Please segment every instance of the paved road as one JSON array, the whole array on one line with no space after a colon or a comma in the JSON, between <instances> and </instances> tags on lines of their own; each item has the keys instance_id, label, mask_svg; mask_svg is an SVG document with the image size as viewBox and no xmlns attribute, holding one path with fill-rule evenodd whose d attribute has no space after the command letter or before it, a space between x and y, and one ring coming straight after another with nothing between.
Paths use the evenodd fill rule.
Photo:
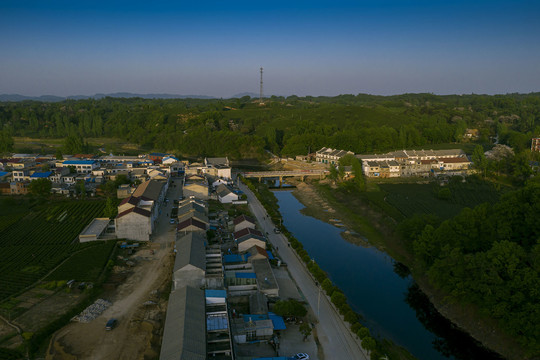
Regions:
<instances>
[{"instance_id":1,"label":"paved road","mask_svg":"<svg viewBox=\"0 0 540 360\"><path fill-rule=\"evenodd\" d=\"M365 352L361 347L358 340L355 339L341 317L332 306L322 290L318 287L304 265L293 252L295 251L288 246L288 240L284 235L272 233L275 226L271 221L262 205L251 191L244 184L240 183L240 189L247 195L250 208L265 232L267 232L269 239L273 246L278 248L278 252L283 261L287 264L290 272L318 319L317 332L326 359L354 360L363 359L369 359Z\"/></svg>"}]
</instances>

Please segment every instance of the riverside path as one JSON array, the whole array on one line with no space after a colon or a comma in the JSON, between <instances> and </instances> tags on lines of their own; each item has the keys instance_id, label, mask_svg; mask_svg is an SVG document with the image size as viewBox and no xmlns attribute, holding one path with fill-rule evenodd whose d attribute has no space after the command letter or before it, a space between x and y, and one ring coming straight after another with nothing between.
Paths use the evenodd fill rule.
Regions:
<instances>
[{"instance_id":1,"label":"riverside path","mask_svg":"<svg viewBox=\"0 0 540 360\"><path fill-rule=\"evenodd\" d=\"M321 289L316 284L304 265L289 246L287 238L282 234L274 234L273 230L275 226L269 218L263 206L245 184L239 182L240 189L247 195L249 205L251 210L274 247L279 249L278 252L283 261L287 264L289 272L297 284L312 309L318 321L316 325L318 337L323 349L325 359L356 360L368 360L369 357L358 341L351 333L347 325L332 305Z\"/></svg>"}]
</instances>

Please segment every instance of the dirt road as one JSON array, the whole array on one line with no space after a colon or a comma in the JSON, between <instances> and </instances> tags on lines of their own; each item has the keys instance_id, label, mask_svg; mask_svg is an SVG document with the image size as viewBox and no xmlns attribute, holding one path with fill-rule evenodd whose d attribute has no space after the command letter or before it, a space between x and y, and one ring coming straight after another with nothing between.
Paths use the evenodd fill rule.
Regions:
<instances>
[{"instance_id":1,"label":"dirt road","mask_svg":"<svg viewBox=\"0 0 540 360\"><path fill-rule=\"evenodd\" d=\"M279 248L278 252L283 261L287 263L290 272L312 309L319 322L316 326L319 339L322 345L324 354L326 359L358 360L361 359L370 359L362 348L358 340L354 338L347 326L336 311L318 286L317 287L304 265L293 252L294 250L288 246L288 240L284 235L272 233L275 226L271 221L264 208L252 192L242 183L240 183L240 189L247 195L250 208L264 231L268 234L268 237L273 246Z\"/></svg>"},{"instance_id":2,"label":"dirt road","mask_svg":"<svg viewBox=\"0 0 540 360\"><path fill-rule=\"evenodd\" d=\"M126 279L125 283L119 286L111 298L113 304L100 316L89 323L72 323L57 332L54 336L47 354L47 359L142 359L144 355L157 356L152 350L150 345L152 341L154 324L152 320L143 321L145 317L140 314L149 312L141 305L152 297L152 293L161 288L167 288L171 271L172 255L171 248L167 245L175 240L176 233L175 224L170 224L168 215L172 210L173 199L177 199L180 194L179 180L175 180L177 187L169 187L167 198L172 199L168 204L164 204L151 240L157 248L153 255L150 250L139 250L139 264L133 268L133 274ZM119 320L117 328L111 331L105 331L105 324L109 318L115 318ZM154 312L165 310L158 308Z\"/></svg>"}]
</instances>

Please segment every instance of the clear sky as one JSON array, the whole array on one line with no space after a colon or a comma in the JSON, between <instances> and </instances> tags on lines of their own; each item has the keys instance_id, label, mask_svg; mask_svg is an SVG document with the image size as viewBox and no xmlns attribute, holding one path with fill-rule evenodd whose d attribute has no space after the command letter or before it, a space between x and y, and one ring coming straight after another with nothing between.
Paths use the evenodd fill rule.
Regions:
<instances>
[{"instance_id":1,"label":"clear sky","mask_svg":"<svg viewBox=\"0 0 540 360\"><path fill-rule=\"evenodd\" d=\"M259 92L259 67L264 67L264 94L329 95L366 93L387 95L407 92L460 93L499 93L540 91L540 1L383 0L319 1L184 1L16 0L0 0L0 93L16 93L34 96L48 94L60 96L117 92L194 94L228 97L243 92Z\"/></svg>"}]
</instances>

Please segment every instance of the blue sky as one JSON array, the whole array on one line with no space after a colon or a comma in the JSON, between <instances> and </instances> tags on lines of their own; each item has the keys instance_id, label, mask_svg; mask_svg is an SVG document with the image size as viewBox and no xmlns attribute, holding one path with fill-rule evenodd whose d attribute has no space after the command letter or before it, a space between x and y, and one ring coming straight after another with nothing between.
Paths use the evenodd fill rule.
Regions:
<instances>
[{"instance_id":1,"label":"blue sky","mask_svg":"<svg viewBox=\"0 0 540 360\"><path fill-rule=\"evenodd\" d=\"M275 1L271 2L223 1L190 2L182 1L49 1L1 0L0 8L0 93L71 95L119 92L196 94L226 97L243 92L259 92L259 67L264 66L264 93L283 95L335 95L347 93L396 94L407 92L460 93L499 93L540 91L540 1L415 1L399 0L361 1Z\"/></svg>"}]
</instances>

